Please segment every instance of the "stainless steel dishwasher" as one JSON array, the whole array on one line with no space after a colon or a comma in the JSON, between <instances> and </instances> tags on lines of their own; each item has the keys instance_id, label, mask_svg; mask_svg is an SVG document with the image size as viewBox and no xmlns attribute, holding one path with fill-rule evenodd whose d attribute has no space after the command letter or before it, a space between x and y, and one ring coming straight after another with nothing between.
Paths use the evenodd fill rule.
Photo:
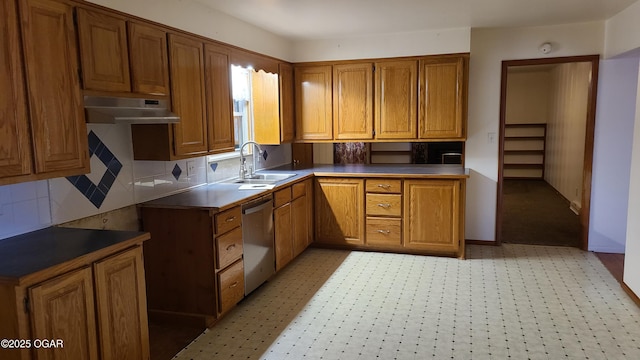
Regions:
<instances>
[{"instance_id":1,"label":"stainless steel dishwasher","mask_svg":"<svg viewBox=\"0 0 640 360\"><path fill-rule=\"evenodd\" d=\"M244 258L245 295L247 295L257 288L275 273L274 227L273 222L273 211L272 196L271 194L242 205L242 226Z\"/></svg>"}]
</instances>

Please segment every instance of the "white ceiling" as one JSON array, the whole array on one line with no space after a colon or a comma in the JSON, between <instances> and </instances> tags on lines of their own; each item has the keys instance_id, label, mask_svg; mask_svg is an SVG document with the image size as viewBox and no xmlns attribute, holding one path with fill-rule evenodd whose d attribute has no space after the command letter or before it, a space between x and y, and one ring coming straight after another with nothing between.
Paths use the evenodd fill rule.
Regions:
<instances>
[{"instance_id":1,"label":"white ceiling","mask_svg":"<svg viewBox=\"0 0 640 360\"><path fill-rule=\"evenodd\" d=\"M419 31L448 28L538 26L604 20L621 11L637 0L196 0L212 8L284 37L294 39L323 39Z\"/></svg>"}]
</instances>

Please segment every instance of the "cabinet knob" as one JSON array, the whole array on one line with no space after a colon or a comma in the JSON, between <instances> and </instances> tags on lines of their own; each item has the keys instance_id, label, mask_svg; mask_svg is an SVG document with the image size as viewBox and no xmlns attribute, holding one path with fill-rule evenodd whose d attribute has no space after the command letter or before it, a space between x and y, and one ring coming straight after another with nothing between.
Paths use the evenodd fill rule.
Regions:
<instances>
[{"instance_id":1,"label":"cabinet knob","mask_svg":"<svg viewBox=\"0 0 640 360\"><path fill-rule=\"evenodd\" d=\"M377 230L378 233L385 234L387 235L390 234L390 230Z\"/></svg>"},{"instance_id":2,"label":"cabinet knob","mask_svg":"<svg viewBox=\"0 0 640 360\"><path fill-rule=\"evenodd\" d=\"M236 217L234 216L233 216L226 218L225 221L226 222L229 223L227 222L232 222L236 220Z\"/></svg>"},{"instance_id":3,"label":"cabinet knob","mask_svg":"<svg viewBox=\"0 0 640 360\"><path fill-rule=\"evenodd\" d=\"M378 184L377 187L382 188L387 190L391 188L391 185L387 184Z\"/></svg>"},{"instance_id":4,"label":"cabinet knob","mask_svg":"<svg viewBox=\"0 0 640 360\"><path fill-rule=\"evenodd\" d=\"M235 282L229 286L229 288L233 288L237 287L238 283L237 281Z\"/></svg>"},{"instance_id":5,"label":"cabinet knob","mask_svg":"<svg viewBox=\"0 0 640 360\"><path fill-rule=\"evenodd\" d=\"M387 209L391 207L391 204L387 203L378 203L377 206Z\"/></svg>"},{"instance_id":6,"label":"cabinet knob","mask_svg":"<svg viewBox=\"0 0 640 360\"><path fill-rule=\"evenodd\" d=\"M228 251L229 251L235 248L237 246L234 244L229 245L226 249Z\"/></svg>"}]
</instances>

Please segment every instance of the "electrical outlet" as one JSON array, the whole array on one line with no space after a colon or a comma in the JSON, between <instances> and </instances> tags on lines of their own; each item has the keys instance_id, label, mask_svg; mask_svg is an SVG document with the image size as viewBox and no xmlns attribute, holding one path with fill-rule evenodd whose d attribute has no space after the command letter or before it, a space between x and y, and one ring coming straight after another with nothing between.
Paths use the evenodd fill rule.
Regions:
<instances>
[{"instance_id":1,"label":"electrical outlet","mask_svg":"<svg viewBox=\"0 0 640 360\"><path fill-rule=\"evenodd\" d=\"M189 161L187 161L187 177L195 175L196 171L196 162L193 160Z\"/></svg>"}]
</instances>

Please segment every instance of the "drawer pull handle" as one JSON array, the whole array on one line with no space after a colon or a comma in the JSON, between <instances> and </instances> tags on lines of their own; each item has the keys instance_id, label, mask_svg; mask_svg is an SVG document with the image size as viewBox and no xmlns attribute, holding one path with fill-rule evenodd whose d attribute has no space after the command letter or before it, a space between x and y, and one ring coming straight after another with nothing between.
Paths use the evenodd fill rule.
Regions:
<instances>
[{"instance_id":1,"label":"drawer pull handle","mask_svg":"<svg viewBox=\"0 0 640 360\"><path fill-rule=\"evenodd\" d=\"M380 188L387 189L387 190L391 188L391 185L387 184L378 184L377 186Z\"/></svg>"},{"instance_id":2,"label":"drawer pull handle","mask_svg":"<svg viewBox=\"0 0 640 360\"><path fill-rule=\"evenodd\" d=\"M390 234L390 230L377 230L379 234L380 233L383 234L388 234L386 235Z\"/></svg>"},{"instance_id":3,"label":"drawer pull handle","mask_svg":"<svg viewBox=\"0 0 640 360\"><path fill-rule=\"evenodd\" d=\"M391 207L391 204L387 203L378 203L377 206L388 209L389 208Z\"/></svg>"},{"instance_id":4,"label":"drawer pull handle","mask_svg":"<svg viewBox=\"0 0 640 360\"><path fill-rule=\"evenodd\" d=\"M225 222L230 223L228 222L232 222L236 220L236 217L234 216L232 216L227 218L226 217Z\"/></svg>"},{"instance_id":5,"label":"drawer pull handle","mask_svg":"<svg viewBox=\"0 0 640 360\"><path fill-rule=\"evenodd\" d=\"M226 249L226 251L229 251L235 248L237 246L234 244L229 245Z\"/></svg>"},{"instance_id":6,"label":"drawer pull handle","mask_svg":"<svg viewBox=\"0 0 640 360\"><path fill-rule=\"evenodd\" d=\"M238 284L237 280L236 282L235 282L228 287L230 288L235 288Z\"/></svg>"}]
</instances>

